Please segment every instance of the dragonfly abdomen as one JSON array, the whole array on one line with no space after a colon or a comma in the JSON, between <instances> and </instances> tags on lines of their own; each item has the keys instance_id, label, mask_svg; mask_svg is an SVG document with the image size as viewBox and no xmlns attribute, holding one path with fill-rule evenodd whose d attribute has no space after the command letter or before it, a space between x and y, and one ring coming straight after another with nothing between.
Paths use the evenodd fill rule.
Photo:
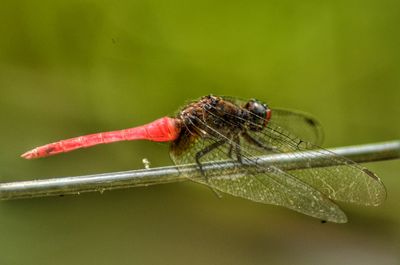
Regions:
<instances>
[{"instance_id":1,"label":"dragonfly abdomen","mask_svg":"<svg viewBox=\"0 0 400 265\"><path fill-rule=\"evenodd\" d=\"M179 136L180 130L180 121L174 118L167 117L163 117L148 124L132 128L122 130L97 133L63 140L38 147L23 154L20 156L27 159L31 159L45 157L61 153L69 152L81 148L90 147L96 145L128 140L148 140L158 142L166 142L175 140Z\"/></svg>"}]
</instances>

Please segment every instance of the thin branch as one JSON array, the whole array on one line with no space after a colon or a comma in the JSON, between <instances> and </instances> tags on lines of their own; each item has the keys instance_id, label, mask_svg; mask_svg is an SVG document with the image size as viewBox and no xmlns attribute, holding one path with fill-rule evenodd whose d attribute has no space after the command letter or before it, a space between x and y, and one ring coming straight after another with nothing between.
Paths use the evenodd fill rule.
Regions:
<instances>
[{"instance_id":1,"label":"thin branch","mask_svg":"<svg viewBox=\"0 0 400 265\"><path fill-rule=\"evenodd\" d=\"M171 166L147 169L80 176L54 178L37 180L0 183L0 200L5 200L62 195L73 194L79 194L83 192L101 192L108 190L142 186L183 181L188 180L180 172L190 173L195 177L201 177L195 165L185 165L183 166ZM333 148L329 150L335 153L346 157L358 163L395 159L400 158L400 140L394 141L353 146ZM276 154L259 157L256 163L269 164L279 164L280 168L287 170L293 170L308 167L324 167L335 166L335 159L326 159L327 153L316 151L304 151L309 156L304 156L294 155L290 153L282 154ZM203 171L211 171L217 168L224 167L225 172L236 167L238 163L230 161L223 161L216 163L206 163L203 167ZM248 163L245 166L249 167L256 166ZM312 154L313 160L309 160L310 154Z\"/></svg>"}]
</instances>

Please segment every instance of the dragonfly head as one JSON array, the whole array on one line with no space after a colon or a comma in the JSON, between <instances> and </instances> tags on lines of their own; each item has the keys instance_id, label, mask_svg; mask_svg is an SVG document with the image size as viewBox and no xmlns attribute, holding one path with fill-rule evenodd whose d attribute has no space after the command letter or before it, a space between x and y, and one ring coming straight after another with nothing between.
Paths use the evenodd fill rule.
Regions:
<instances>
[{"instance_id":1,"label":"dragonfly head","mask_svg":"<svg viewBox=\"0 0 400 265\"><path fill-rule=\"evenodd\" d=\"M263 103L260 101L255 99L251 99L245 104L244 108L250 112L249 119L249 126L251 130L258 131L262 130L267 124L271 117L271 111L267 105L267 104Z\"/></svg>"}]
</instances>

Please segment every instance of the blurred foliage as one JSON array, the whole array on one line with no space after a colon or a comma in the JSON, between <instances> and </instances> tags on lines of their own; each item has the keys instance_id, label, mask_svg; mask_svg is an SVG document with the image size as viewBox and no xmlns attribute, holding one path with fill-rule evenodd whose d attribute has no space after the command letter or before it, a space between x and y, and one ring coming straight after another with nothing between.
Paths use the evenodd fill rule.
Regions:
<instances>
[{"instance_id":1,"label":"blurred foliage","mask_svg":"<svg viewBox=\"0 0 400 265\"><path fill-rule=\"evenodd\" d=\"M247 98L256 97L276 106L304 110L318 117L326 131L326 146L338 146L396 139L400 134L400 70L399 57L400 38L398 33L400 3L396 1L189 1L46 1L2 0L0 11L0 101L1 125L0 181L4 181L127 170L142 167L141 159L146 156L154 166L170 164L167 145L147 142L129 142L97 147L41 160L23 161L18 155L32 147L60 139L95 132L130 127L144 123L165 115L172 115L187 101L209 93ZM258 204L227 196L219 200L208 189L191 183L175 184L70 197L3 202L0 206L0 264L322 264L399 264L400 216L399 212L400 190L399 161L390 161L366 165L382 177L388 189L388 201L380 208L365 208L343 205L351 221L346 225L322 224L317 220L277 207Z\"/></svg>"}]
</instances>

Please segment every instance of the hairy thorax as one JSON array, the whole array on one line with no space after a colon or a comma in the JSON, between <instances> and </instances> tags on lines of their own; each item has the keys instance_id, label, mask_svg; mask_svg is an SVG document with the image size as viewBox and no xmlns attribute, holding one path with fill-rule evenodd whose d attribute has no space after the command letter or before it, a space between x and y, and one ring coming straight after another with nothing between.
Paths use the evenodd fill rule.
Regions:
<instances>
[{"instance_id":1,"label":"hairy thorax","mask_svg":"<svg viewBox=\"0 0 400 265\"><path fill-rule=\"evenodd\" d=\"M215 137L219 138L224 137L229 138L240 133L244 129L245 123L245 117L248 111L235 104L220 97L213 96L209 96L206 96L195 102L190 103L186 106L178 113L177 117L181 122L181 130L180 135L173 144L178 150L184 148L200 137Z\"/></svg>"}]
</instances>

